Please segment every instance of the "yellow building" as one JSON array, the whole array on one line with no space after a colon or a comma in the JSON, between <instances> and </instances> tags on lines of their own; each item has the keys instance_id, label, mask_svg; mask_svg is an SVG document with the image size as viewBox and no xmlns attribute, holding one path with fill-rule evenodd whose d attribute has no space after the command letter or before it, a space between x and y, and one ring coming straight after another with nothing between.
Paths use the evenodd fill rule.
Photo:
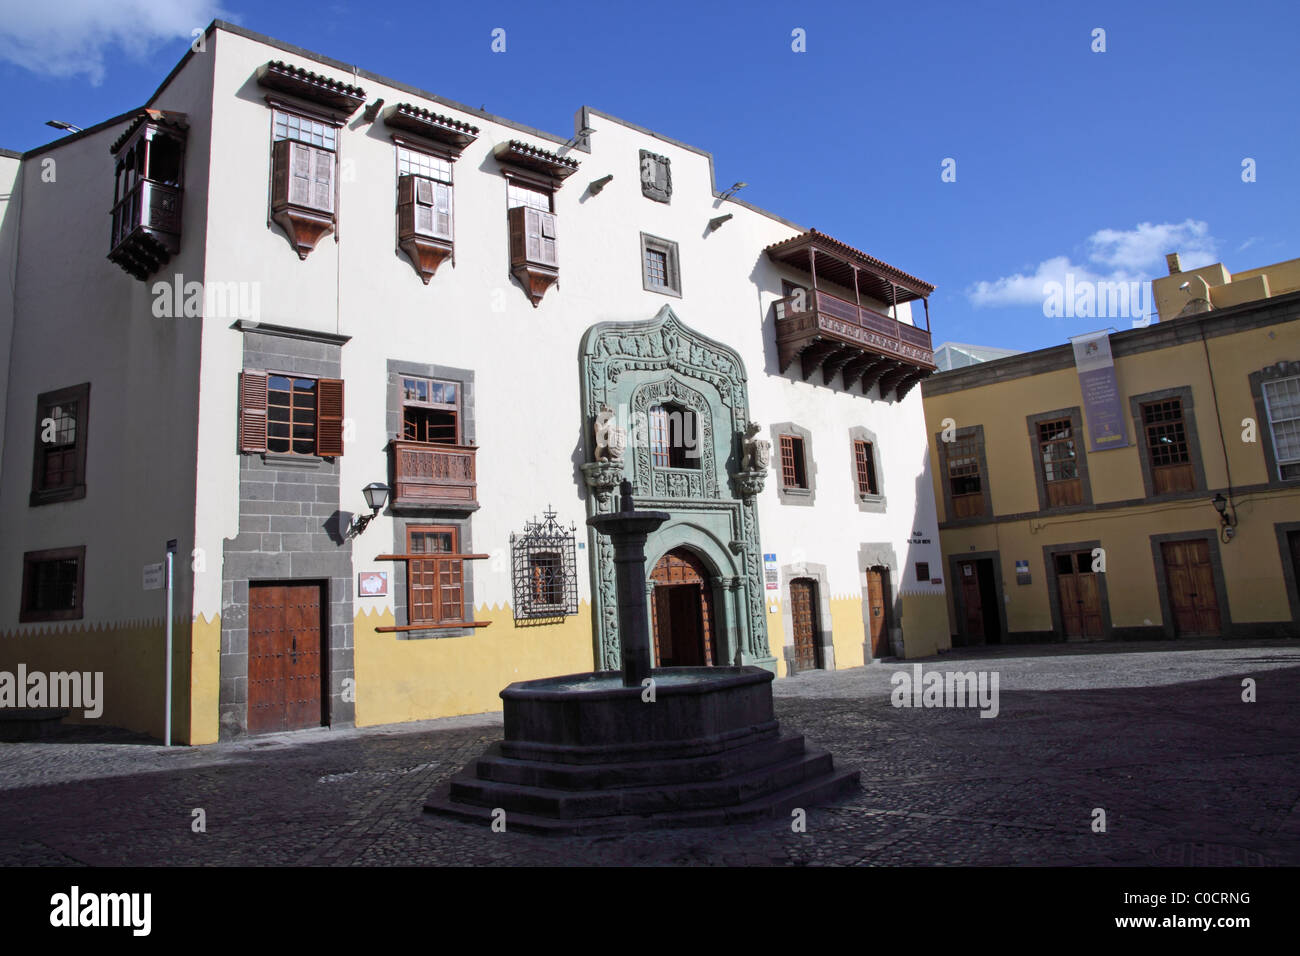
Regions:
<instances>
[{"instance_id":1,"label":"yellow building","mask_svg":"<svg viewBox=\"0 0 1300 956\"><path fill-rule=\"evenodd\" d=\"M1079 336L1072 343L940 373L923 383L923 397L955 645L1086 639L1300 636L1300 603L1295 574L1300 561L1300 259L1231 275L1221 263L1183 273L1176 254L1168 257L1170 274L1151 283L1160 321L1109 335Z\"/></svg>"}]
</instances>

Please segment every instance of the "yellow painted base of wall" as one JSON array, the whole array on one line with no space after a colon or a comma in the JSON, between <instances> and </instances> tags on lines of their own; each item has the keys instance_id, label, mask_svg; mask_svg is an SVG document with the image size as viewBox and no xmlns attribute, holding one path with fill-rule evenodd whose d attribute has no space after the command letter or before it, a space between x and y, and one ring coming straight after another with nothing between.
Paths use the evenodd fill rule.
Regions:
<instances>
[{"instance_id":1,"label":"yellow painted base of wall","mask_svg":"<svg viewBox=\"0 0 1300 956\"><path fill-rule=\"evenodd\" d=\"M356 678L356 725L367 726L501 710L500 691L509 683L593 670L594 662L590 604L581 602L578 613L554 624L516 627L510 606L482 606L475 611L475 620L492 622L488 627L476 629L471 636L404 640L394 633L376 633L375 627L394 625L392 610L375 613L360 611L354 619L354 662Z\"/></svg>"},{"instance_id":2,"label":"yellow painted base of wall","mask_svg":"<svg viewBox=\"0 0 1300 956\"><path fill-rule=\"evenodd\" d=\"M201 614L196 616L192 626L192 664L190 676L189 744L196 745L217 742L219 733L219 698L221 619L219 614L214 614L210 621Z\"/></svg>"},{"instance_id":3,"label":"yellow painted base of wall","mask_svg":"<svg viewBox=\"0 0 1300 956\"><path fill-rule=\"evenodd\" d=\"M951 636L946 595L942 592L910 592L904 591L901 596L902 602L902 617L904 640L904 654L906 658L926 657L951 647Z\"/></svg>"},{"instance_id":4,"label":"yellow painted base of wall","mask_svg":"<svg viewBox=\"0 0 1300 956\"><path fill-rule=\"evenodd\" d=\"M117 727L148 734L161 739L165 729L165 627L160 619L97 625L55 625L0 634L0 670L16 673L19 662L25 665L28 672L102 672L102 713L95 720L84 717L84 708L73 709L64 721ZM193 740L188 718L191 711L191 623L178 619L173 626L173 686L172 729L175 742L211 742ZM204 708L211 711L213 728L216 720L216 680L204 678L211 685L212 703Z\"/></svg>"},{"instance_id":5,"label":"yellow painted base of wall","mask_svg":"<svg viewBox=\"0 0 1300 956\"><path fill-rule=\"evenodd\" d=\"M863 617L863 600L859 595L850 597L832 597L830 601L832 634L836 670L864 666L866 661L864 646L866 632Z\"/></svg>"}]
</instances>

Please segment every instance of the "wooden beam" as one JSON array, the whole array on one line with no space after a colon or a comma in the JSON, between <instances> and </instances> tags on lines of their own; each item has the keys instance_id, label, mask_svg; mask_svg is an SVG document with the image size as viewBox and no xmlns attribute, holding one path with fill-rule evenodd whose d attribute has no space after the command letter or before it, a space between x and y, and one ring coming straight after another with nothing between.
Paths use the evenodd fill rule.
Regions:
<instances>
[{"instance_id":1,"label":"wooden beam","mask_svg":"<svg viewBox=\"0 0 1300 956\"><path fill-rule=\"evenodd\" d=\"M813 343L800 354L801 369L803 380L808 381L812 373L818 369L826 357L832 352L837 350L841 347L841 343L830 341L820 340Z\"/></svg>"},{"instance_id":2,"label":"wooden beam","mask_svg":"<svg viewBox=\"0 0 1300 956\"><path fill-rule=\"evenodd\" d=\"M905 378L914 371L916 367L900 362L897 367L889 370L882 376L879 383L881 398L885 399L887 393L895 388Z\"/></svg>"},{"instance_id":3,"label":"wooden beam","mask_svg":"<svg viewBox=\"0 0 1300 956\"><path fill-rule=\"evenodd\" d=\"M844 345L837 351L827 356L823 363L823 369L824 383L828 386L832 386L834 377L846 363L861 354L861 349L855 346Z\"/></svg>"},{"instance_id":4,"label":"wooden beam","mask_svg":"<svg viewBox=\"0 0 1300 956\"><path fill-rule=\"evenodd\" d=\"M908 375L897 385L895 390L898 400L902 400L911 389L918 383L922 381L931 374L928 370L918 369L916 371Z\"/></svg>"},{"instance_id":5,"label":"wooden beam","mask_svg":"<svg viewBox=\"0 0 1300 956\"><path fill-rule=\"evenodd\" d=\"M378 626L373 629L377 633L400 632L423 630L470 628L477 628L489 626L492 622L486 621L465 621L463 622L451 622L432 624L422 624L391 626Z\"/></svg>"},{"instance_id":6,"label":"wooden beam","mask_svg":"<svg viewBox=\"0 0 1300 956\"><path fill-rule=\"evenodd\" d=\"M846 362L842 369L843 379L843 387L847 390L860 379L864 371L879 358L875 353L859 351L858 356Z\"/></svg>"},{"instance_id":7,"label":"wooden beam","mask_svg":"<svg viewBox=\"0 0 1300 956\"><path fill-rule=\"evenodd\" d=\"M868 394L872 388L884 373L897 364L897 360L881 356L874 363L866 368L862 374L862 390L864 395Z\"/></svg>"}]
</instances>

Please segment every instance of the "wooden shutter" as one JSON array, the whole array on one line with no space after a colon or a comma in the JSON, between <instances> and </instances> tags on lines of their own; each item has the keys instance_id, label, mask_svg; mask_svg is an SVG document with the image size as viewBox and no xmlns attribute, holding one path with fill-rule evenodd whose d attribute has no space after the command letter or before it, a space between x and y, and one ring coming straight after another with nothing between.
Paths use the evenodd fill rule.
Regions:
<instances>
[{"instance_id":1,"label":"wooden shutter","mask_svg":"<svg viewBox=\"0 0 1300 956\"><path fill-rule=\"evenodd\" d=\"M556 219L553 213L538 211L539 237L539 262L551 266L557 266L556 241Z\"/></svg>"},{"instance_id":2,"label":"wooden shutter","mask_svg":"<svg viewBox=\"0 0 1300 956\"><path fill-rule=\"evenodd\" d=\"M541 262L541 212L531 207L525 207L525 222L526 254L528 261Z\"/></svg>"},{"instance_id":3,"label":"wooden shutter","mask_svg":"<svg viewBox=\"0 0 1300 956\"><path fill-rule=\"evenodd\" d=\"M316 443L316 454L322 457L338 457L344 453L342 432L343 426L343 382L339 380L318 379Z\"/></svg>"},{"instance_id":4,"label":"wooden shutter","mask_svg":"<svg viewBox=\"0 0 1300 956\"><path fill-rule=\"evenodd\" d=\"M240 374L239 447L240 452L254 453L267 451L267 413L268 399L267 388L268 376L263 372L245 371Z\"/></svg>"},{"instance_id":5,"label":"wooden shutter","mask_svg":"<svg viewBox=\"0 0 1300 956\"><path fill-rule=\"evenodd\" d=\"M431 183L433 187L433 207L432 234L437 237L448 240L452 240L451 188L449 184L439 182Z\"/></svg>"},{"instance_id":6,"label":"wooden shutter","mask_svg":"<svg viewBox=\"0 0 1300 956\"><path fill-rule=\"evenodd\" d=\"M313 156L313 188L311 206L325 212L334 212L334 167L335 157L332 152L315 148L305 147L310 149Z\"/></svg>"},{"instance_id":7,"label":"wooden shutter","mask_svg":"<svg viewBox=\"0 0 1300 956\"><path fill-rule=\"evenodd\" d=\"M780 435L780 448L782 463L783 484L787 487L796 487L796 473L794 436L788 435Z\"/></svg>"}]
</instances>

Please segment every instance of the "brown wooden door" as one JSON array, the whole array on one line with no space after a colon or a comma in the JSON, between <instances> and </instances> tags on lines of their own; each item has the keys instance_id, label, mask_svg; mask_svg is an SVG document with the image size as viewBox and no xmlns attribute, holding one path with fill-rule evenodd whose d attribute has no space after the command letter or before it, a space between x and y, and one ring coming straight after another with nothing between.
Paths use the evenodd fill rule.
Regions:
<instances>
[{"instance_id":1,"label":"brown wooden door","mask_svg":"<svg viewBox=\"0 0 1300 956\"><path fill-rule=\"evenodd\" d=\"M320 726L322 722L321 687L322 586L313 585L249 585L248 733L266 733Z\"/></svg>"},{"instance_id":2,"label":"brown wooden door","mask_svg":"<svg viewBox=\"0 0 1300 956\"><path fill-rule=\"evenodd\" d=\"M869 642L873 659L888 656L890 652L886 579L887 573L876 569L866 571L868 599Z\"/></svg>"},{"instance_id":3,"label":"brown wooden door","mask_svg":"<svg viewBox=\"0 0 1300 956\"><path fill-rule=\"evenodd\" d=\"M1057 553L1053 557L1056 567L1058 597L1061 614L1062 628L1067 639L1099 638L1104 636L1104 631L1099 584L1096 573L1092 571L1092 556L1090 551Z\"/></svg>"},{"instance_id":4,"label":"brown wooden door","mask_svg":"<svg viewBox=\"0 0 1300 956\"><path fill-rule=\"evenodd\" d=\"M801 578L790 581L791 607L796 672L818 668L820 664L818 643L819 627L818 598L815 581Z\"/></svg>"},{"instance_id":5,"label":"brown wooden door","mask_svg":"<svg viewBox=\"0 0 1300 956\"><path fill-rule=\"evenodd\" d=\"M1221 631L1221 619L1213 572L1209 558L1209 544L1206 539L1161 543L1171 612L1176 636L1218 636Z\"/></svg>"},{"instance_id":6,"label":"brown wooden door","mask_svg":"<svg viewBox=\"0 0 1300 956\"><path fill-rule=\"evenodd\" d=\"M692 553L683 549L676 549L663 556L652 571L651 580L655 584L651 606L651 619L654 641L656 666L712 666L714 662L712 589L706 569Z\"/></svg>"},{"instance_id":7,"label":"brown wooden door","mask_svg":"<svg viewBox=\"0 0 1300 956\"><path fill-rule=\"evenodd\" d=\"M979 583L979 571L977 563L973 561L958 562L958 573L962 598L965 633L968 641L982 642L985 638L983 609Z\"/></svg>"}]
</instances>

